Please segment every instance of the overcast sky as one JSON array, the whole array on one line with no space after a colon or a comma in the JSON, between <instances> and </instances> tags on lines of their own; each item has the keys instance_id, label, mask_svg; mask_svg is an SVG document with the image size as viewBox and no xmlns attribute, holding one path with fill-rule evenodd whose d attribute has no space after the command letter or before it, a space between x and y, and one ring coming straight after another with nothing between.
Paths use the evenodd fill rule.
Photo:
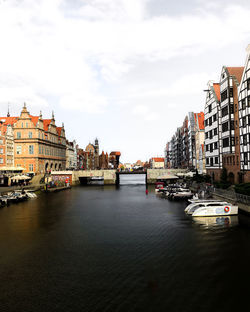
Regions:
<instances>
[{"instance_id":1,"label":"overcast sky","mask_svg":"<svg viewBox=\"0 0 250 312\"><path fill-rule=\"evenodd\" d=\"M77 143L84 148L91 141L98 137L102 151L120 150L122 154L121 162L133 162L139 159L146 160L153 156L163 155L166 142L170 139L177 127L181 125L188 111L198 112L204 110L205 96L203 90L209 80L218 80L222 66L244 66L246 54L245 49L250 40L250 1L218 0L214 1L194 0L184 1L158 0L0 0L0 99L1 115L6 115L9 102L11 115L18 115L25 101L31 114L36 115L42 110L44 118L49 118L53 109L57 124L64 122L68 140L76 139Z\"/></svg>"}]
</instances>

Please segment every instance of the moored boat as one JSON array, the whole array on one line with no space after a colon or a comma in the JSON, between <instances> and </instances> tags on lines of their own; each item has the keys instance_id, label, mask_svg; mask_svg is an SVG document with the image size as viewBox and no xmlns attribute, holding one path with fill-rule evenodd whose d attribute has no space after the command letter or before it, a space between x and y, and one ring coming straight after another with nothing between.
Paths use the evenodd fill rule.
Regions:
<instances>
[{"instance_id":1,"label":"moored boat","mask_svg":"<svg viewBox=\"0 0 250 312\"><path fill-rule=\"evenodd\" d=\"M203 201L205 200L193 203L192 203L186 207L185 211L186 213L191 215L194 217L219 216L236 215L238 214L238 206L235 206L230 203L223 201Z\"/></svg>"}]
</instances>

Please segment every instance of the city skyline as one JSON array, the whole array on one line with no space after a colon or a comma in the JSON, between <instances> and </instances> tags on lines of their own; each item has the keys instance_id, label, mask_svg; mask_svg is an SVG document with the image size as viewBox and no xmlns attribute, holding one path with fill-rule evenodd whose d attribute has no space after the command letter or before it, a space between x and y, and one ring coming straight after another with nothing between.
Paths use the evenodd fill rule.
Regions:
<instances>
[{"instance_id":1,"label":"city skyline","mask_svg":"<svg viewBox=\"0 0 250 312\"><path fill-rule=\"evenodd\" d=\"M245 48L249 42L250 26L249 20L250 6L246 1L237 1L237 5L232 1L209 2L201 1L190 1L188 5L181 1L180 5L165 1L77 1L73 4L68 1L42 1L38 4L26 0L17 5L17 1L0 1L0 36L2 44L0 63L0 93L1 116L6 116L9 104L11 116L18 116L24 101L35 116L42 110L44 116L50 117L53 109L58 124L64 121L67 138L71 140L75 139L78 144L84 147L97 136L100 140L100 144L110 151L114 149L121 150L121 162L135 162L139 159L144 161L154 156L163 155L165 145L175 130L176 124L180 124L188 111L197 113L205 109L205 95L203 91L206 87L208 80L213 79L217 83L222 66L244 66Z\"/></svg>"}]
</instances>

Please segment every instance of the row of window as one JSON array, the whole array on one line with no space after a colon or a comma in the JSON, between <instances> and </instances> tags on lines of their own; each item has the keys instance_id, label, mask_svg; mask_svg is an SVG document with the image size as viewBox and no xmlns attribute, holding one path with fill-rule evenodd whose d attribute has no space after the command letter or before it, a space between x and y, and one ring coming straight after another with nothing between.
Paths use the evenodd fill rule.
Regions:
<instances>
[{"instance_id":1,"label":"row of window","mask_svg":"<svg viewBox=\"0 0 250 312\"><path fill-rule=\"evenodd\" d=\"M236 129L237 127L237 120L236 120L234 125L234 120L229 121L231 122L228 121L223 123L222 126L222 132L225 132L231 130L235 130L235 123L236 125Z\"/></svg>"},{"instance_id":2,"label":"row of window","mask_svg":"<svg viewBox=\"0 0 250 312\"><path fill-rule=\"evenodd\" d=\"M43 154L53 156L65 156L65 151L63 149L53 148L43 146L39 145L39 154ZM22 153L22 147L21 145L17 145L16 148L16 154L21 155ZM34 154L34 146L29 144L28 149L30 155Z\"/></svg>"},{"instance_id":3,"label":"row of window","mask_svg":"<svg viewBox=\"0 0 250 312\"><path fill-rule=\"evenodd\" d=\"M214 114L214 115L207 119L206 119L204 123L205 123L205 126L209 126L207 125L211 126L213 122L217 121L217 114Z\"/></svg>"},{"instance_id":4,"label":"row of window","mask_svg":"<svg viewBox=\"0 0 250 312\"><path fill-rule=\"evenodd\" d=\"M218 134L218 129L216 128L214 129L209 131L205 133L205 138L208 139L208 138L211 139Z\"/></svg>"},{"instance_id":5,"label":"row of window","mask_svg":"<svg viewBox=\"0 0 250 312\"><path fill-rule=\"evenodd\" d=\"M247 145L250 141L250 134L244 134L242 137L242 141L243 145Z\"/></svg>"},{"instance_id":6,"label":"row of window","mask_svg":"<svg viewBox=\"0 0 250 312\"><path fill-rule=\"evenodd\" d=\"M28 138L32 138L33 136L33 134L30 130L28 133ZM17 132L17 136L16 134L17 139L21 139L21 132Z\"/></svg>"},{"instance_id":7,"label":"row of window","mask_svg":"<svg viewBox=\"0 0 250 312\"><path fill-rule=\"evenodd\" d=\"M242 117L242 127L244 128L248 125L250 124L250 115Z\"/></svg>"},{"instance_id":8,"label":"row of window","mask_svg":"<svg viewBox=\"0 0 250 312\"><path fill-rule=\"evenodd\" d=\"M209 152L213 152L213 150L217 150L218 148L218 144L219 143L216 142L206 145L206 152L211 151Z\"/></svg>"},{"instance_id":9,"label":"row of window","mask_svg":"<svg viewBox=\"0 0 250 312\"><path fill-rule=\"evenodd\" d=\"M58 141L56 137L52 135L51 136L51 140L53 143L57 143ZM44 139L44 134L39 131L38 134L38 138L40 139ZM16 134L17 139L21 139L22 137L21 132L17 132L17 136ZM31 138L29 139L33 138L33 134L30 130L28 133L28 138ZM48 140L48 136L45 136L45 139Z\"/></svg>"},{"instance_id":10,"label":"row of window","mask_svg":"<svg viewBox=\"0 0 250 312\"><path fill-rule=\"evenodd\" d=\"M218 148L218 142L213 142L215 143L207 144L206 147L206 152L211 151L209 152L213 152L213 150L217 150ZM230 142L229 137L222 139L222 147L225 148L230 146ZM231 139L231 146L235 146L235 139L233 136ZM238 145L238 137L236 137L236 142Z\"/></svg>"},{"instance_id":11,"label":"row of window","mask_svg":"<svg viewBox=\"0 0 250 312\"><path fill-rule=\"evenodd\" d=\"M240 106L242 110L246 109L246 107L250 107L250 96L249 96L246 98L242 99L240 103L242 104Z\"/></svg>"},{"instance_id":12,"label":"row of window","mask_svg":"<svg viewBox=\"0 0 250 312\"><path fill-rule=\"evenodd\" d=\"M211 158L206 158L206 165L209 166L209 165L212 166L215 164L217 165L219 162L219 158L217 157L209 157Z\"/></svg>"},{"instance_id":13,"label":"row of window","mask_svg":"<svg viewBox=\"0 0 250 312\"><path fill-rule=\"evenodd\" d=\"M228 115L230 111L230 114L234 114L234 104L230 104L230 105L223 107L221 111L222 117L224 117ZM237 110L237 106L236 104L236 108Z\"/></svg>"},{"instance_id":14,"label":"row of window","mask_svg":"<svg viewBox=\"0 0 250 312\"><path fill-rule=\"evenodd\" d=\"M221 93L221 102L222 102L228 98L228 90L227 89ZM233 88L230 88L229 91L229 97L233 97Z\"/></svg>"}]
</instances>

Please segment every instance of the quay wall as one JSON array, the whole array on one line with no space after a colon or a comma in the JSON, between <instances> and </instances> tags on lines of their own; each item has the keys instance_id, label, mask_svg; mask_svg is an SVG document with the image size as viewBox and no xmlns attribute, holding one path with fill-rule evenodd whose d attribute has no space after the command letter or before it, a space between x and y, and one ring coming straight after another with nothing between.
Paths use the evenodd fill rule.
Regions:
<instances>
[{"instance_id":1,"label":"quay wall","mask_svg":"<svg viewBox=\"0 0 250 312\"><path fill-rule=\"evenodd\" d=\"M95 177L103 177L104 179L104 184L109 185L115 185L116 183L116 170L81 170L77 171L57 171L50 173L53 175L71 175L72 186L73 185L81 184L79 178L82 177L86 178Z\"/></svg>"},{"instance_id":2,"label":"quay wall","mask_svg":"<svg viewBox=\"0 0 250 312\"><path fill-rule=\"evenodd\" d=\"M147 183L150 184L154 184L156 181L158 177L163 176L168 174L171 175L176 175L178 173L185 173L189 171L186 169L147 169Z\"/></svg>"}]
</instances>

